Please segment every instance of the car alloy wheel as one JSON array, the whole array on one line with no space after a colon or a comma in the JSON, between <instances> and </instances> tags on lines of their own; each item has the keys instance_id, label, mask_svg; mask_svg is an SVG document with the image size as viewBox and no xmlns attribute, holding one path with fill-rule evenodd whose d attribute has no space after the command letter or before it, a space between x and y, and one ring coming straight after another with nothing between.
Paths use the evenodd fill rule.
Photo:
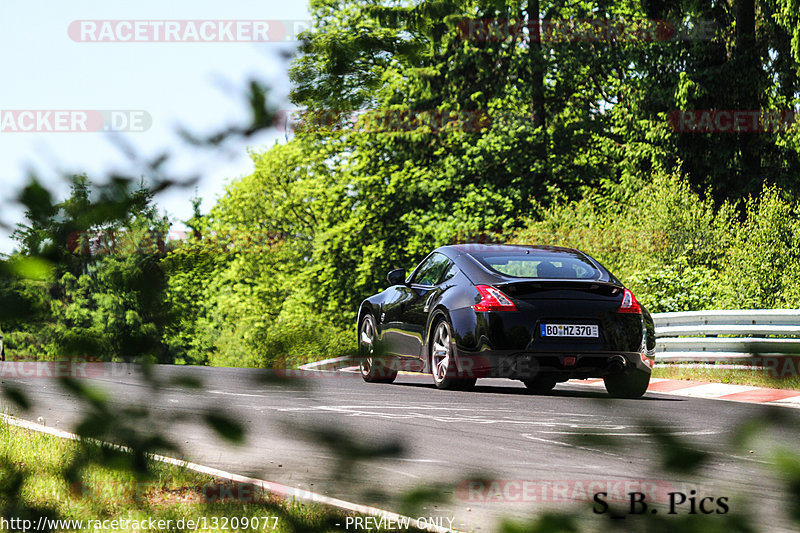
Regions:
<instances>
[{"instance_id":1,"label":"car alloy wheel","mask_svg":"<svg viewBox=\"0 0 800 533\"><path fill-rule=\"evenodd\" d=\"M431 344L431 371L435 386L442 389L460 389L465 390L471 388L476 382L476 378L460 378L458 375L456 362L453 354L451 329L447 320L442 319L437 325L434 331Z\"/></svg>"},{"instance_id":2,"label":"car alloy wheel","mask_svg":"<svg viewBox=\"0 0 800 533\"><path fill-rule=\"evenodd\" d=\"M381 383L390 383L394 381L398 372L391 368L391 358L385 356L381 357L376 354L376 341L377 337L374 322L374 318L368 314L362 320L359 330L359 366L362 377L366 382Z\"/></svg>"}]
</instances>

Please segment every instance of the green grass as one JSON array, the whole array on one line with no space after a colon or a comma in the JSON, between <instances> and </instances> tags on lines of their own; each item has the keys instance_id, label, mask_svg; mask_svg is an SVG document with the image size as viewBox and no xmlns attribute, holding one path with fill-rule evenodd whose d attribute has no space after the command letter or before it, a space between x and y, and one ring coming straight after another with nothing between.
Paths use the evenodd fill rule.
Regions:
<instances>
[{"instance_id":1,"label":"green grass","mask_svg":"<svg viewBox=\"0 0 800 533\"><path fill-rule=\"evenodd\" d=\"M779 378L767 370L731 369L720 369L709 367L690 367L686 365L677 364L664 368L654 368L652 376L656 378L664 378L682 380L702 381L731 384L783 389L791 389L800 390L800 376L794 375L789 375Z\"/></svg>"},{"instance_id":2,"label":"green grass","mask_svg":"<svg viewBox=\"0 0 800 533\"><path fill-rule=\"evenodd\" d=\"M84 520L82 531L129 531L135 522L172 520L170 527L155 527L162 531L193 530L185 525L187 520L193 520L200 524L205 519L206 531L344 532L347 514L319 505L300 504L257 493L248 486L237 485L181 467L153 461L148 464L150 473L147 477L137 477L131 470L115 468L100 446L77 442L19 428L0 421L0 517L37 520L40 515L69 520ZM110 521L99 527L95 520L121 520L117 528ZM359 531L393 531L365 528L358 528ZM76 530L62 525L61 530ZM257 518L259 527L252 527ZM177 524L183 518L183 528ZM250 522L245 528L244 519Z\"/></svg>"}]
</instances>

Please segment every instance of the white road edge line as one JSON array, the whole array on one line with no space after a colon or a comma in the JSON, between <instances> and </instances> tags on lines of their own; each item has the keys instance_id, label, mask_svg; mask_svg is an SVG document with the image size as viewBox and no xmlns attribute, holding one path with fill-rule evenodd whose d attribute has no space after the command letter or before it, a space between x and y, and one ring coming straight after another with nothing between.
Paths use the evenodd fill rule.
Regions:
<instances>
[{"instance_id":1,"label":"white road edge line","mask_svg":"<svg viewBox=\"0 0 800 533\"><path fill-rule=\"evenodd\" d=\"M433 524L375 507L353 503L297 488L291 487L277 483L239 475L203 465L156 454L151 454L151 458L157 461L189 469L201 473L236 482L252 485L271 495L279 496L285 499L292 498L300 502L315 503L355 513L383 518L389 521L408 523L415 528L432 533L461 533L456 530ZM0 420L10 425L70 440L81 440L78 435L11 416L0 412ZM124 447L109 443L105 443L123 449Z\"/></svg>"}]
</instances>

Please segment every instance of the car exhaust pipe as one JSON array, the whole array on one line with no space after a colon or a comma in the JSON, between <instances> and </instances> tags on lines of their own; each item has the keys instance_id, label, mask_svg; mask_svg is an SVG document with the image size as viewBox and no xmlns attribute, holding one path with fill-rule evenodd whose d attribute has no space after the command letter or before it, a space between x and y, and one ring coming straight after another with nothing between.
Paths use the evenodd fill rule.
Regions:
<instances>
[{"instance_id":1,"label":"car exhaust pipe","mask_svg":"<svg viewBox=\"0 0 800 533\"><path fill-rule=\"evenodd\" d=\"M609 360L607 365L607 369L609 373L618 373L623 371L628 366L628 362L623 356L619 355L613 355Z\"/></svg>"}]
</instances>

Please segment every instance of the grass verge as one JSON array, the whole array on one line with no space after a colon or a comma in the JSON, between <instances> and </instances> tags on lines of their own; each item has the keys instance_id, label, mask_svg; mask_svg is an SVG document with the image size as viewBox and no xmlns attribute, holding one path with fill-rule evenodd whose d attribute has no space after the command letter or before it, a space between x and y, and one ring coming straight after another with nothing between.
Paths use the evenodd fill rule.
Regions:
<instances>
[{"instance_id":1,"label":"grass verge","mask_svg":"<svg viewBox=\"0 0 800 533\"><path fill-rule=\"evenodd\" d=\"M769 370L761 369L732 369L690 366L683 364L670 365L672 366L653 369L652 377L682 380L702 381L770 388L800 390L800 379L796 372L786 377L775 377L774 373Z\"/></svg>"},{"instance_id":2,"label":"grass verge","mask_svg":"<svg viewBox=\"0 0 800 533\"><path fill-rule=\"evenodd\" d=\"M68 531L229 531L320 532L347 531L347 518L354 516L319 505L302 504L276 498L257 491L253 487L219 479L184 468L149 460L147 477L118 466L130 462L114 460L114 455L121 453L100 446L68 440L16 427L0 421L0 531L24 530L22 520L31 520L35 528L43 517L63 522L50 524L49 530ZM358 531L397 531L378 528L374 522L363 522ZM403 532L419 530L402 528Z\"/></svg>"}]
</instances>

